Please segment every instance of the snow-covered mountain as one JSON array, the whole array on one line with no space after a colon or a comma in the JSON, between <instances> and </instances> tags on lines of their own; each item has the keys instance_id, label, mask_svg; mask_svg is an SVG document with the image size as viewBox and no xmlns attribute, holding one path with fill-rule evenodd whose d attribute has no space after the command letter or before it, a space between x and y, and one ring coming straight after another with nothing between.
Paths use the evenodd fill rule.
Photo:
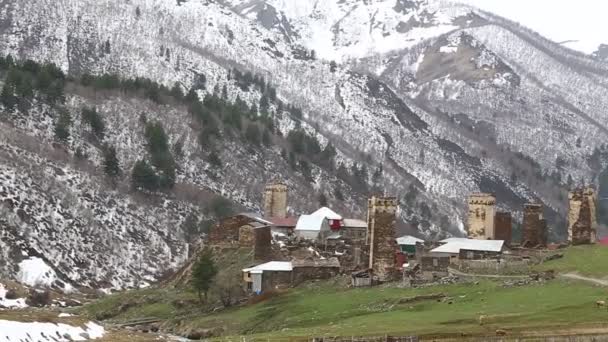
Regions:
<instances>
[{"instance_id":1,"label":"snow-covered mountain","mask_svg":"<svg viewBox=\"0 0 608 342\"><path fill-rule=\"evenodd\" d=\"M0 54L54 63L71 75L116 73L125 78L145 77L170 87L177 83L186 91L206 76L206 87L197 91L201 97L224 88L226 100L259 105L260 90L240 86L233 69L261 76L276 89L277 97L268 110L278 130L274 146L253 148L240 139L224 135L218 146L223 165L221 170L213 169L198 143L200 128L184 106L155 103L119 93L92 94L68 88L66 106L77 117L81 107L96 105L108 123L106 141L116 146L124 170L130 170L145 150L141 113L164 123L172 144L181 141L184 154L177 172L179 186L170 195L159 198L165 210L156 210L157 202L140 203L133 192L107 189L99 172L102 163L99 148L86 140L86 129L75 119L72 137L66 147L67 158L52 158L41 146L51 145L57 112L39 103L28 113L4 111L2 131L26 138L4 139L0 199L14 198L0 241L20 240L20 247L2 257L11 260L1 272L16 275L20 260L38 253L68 281L78 284L124 287L143 277L151 280L184 260L183 237L177 228L190 210L199 210L198 192L221 194L252 210L259 210L262 185L273 178L286 178L290 185L293 212L307 211L317 205L317 195L323 193L335 207L349 215L363 215L366 193L339 180L341 173L313 165L311 180L289 169L282 143L291 130L300 126L324 146L330 141L337 150L336 160L349 169L354 164L365 165L370 174L364 176L369 186L401 198L401 218L412 228L429 236L462 231L466 195L473 191L495 191L502 209L519 212L524 201L539 200L546 204L554 236L564 235L565 190L569 184L595 180L605 165L603 145L608 133L607 102L608 64L556 44L511 21L468 6L433 0L222 0L133 0L122 2L83 0L4 0L0 5ZM56 182L79 202L93 195L94 209L87 219L82 218L84 207L62 202L56 193L45 189L49 181ZM91 172L73 167L68 161L82 145L89 151ZM113 270L78 264L77 260L98 260L117 251L125 251L108 264ZM86 243L112 237L116 242L94 246ZM301 118L283 107L303 109ZM29 222L19 215L20 207L34 220ZM37 206L28 205L24 198L33 198ZM55 226L42 224L52 218ZM371 176L381 166L383 172Z\"/></svg>"}]
</instances>

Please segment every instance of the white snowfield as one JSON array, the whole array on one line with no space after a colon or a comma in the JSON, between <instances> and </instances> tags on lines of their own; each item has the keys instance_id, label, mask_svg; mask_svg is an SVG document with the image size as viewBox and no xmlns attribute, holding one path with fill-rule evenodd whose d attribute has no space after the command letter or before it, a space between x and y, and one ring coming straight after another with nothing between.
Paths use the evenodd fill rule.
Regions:
<instances>
[{"instance_id":1,"label":"white snowfield","mask_svg":"<svg viewBox=\"0 0 608 342\"><path fill-rule=\"evenodd\" d=\"M105 331L103 327L92 322L86 323L84 328L63 324L46 323L32 322L28 323L11 321L4 320L0 320L0 342L14 342L18 341L31 342L62 341L87 341L97 339L103 337Z\"/></svg>"}]
</instances>

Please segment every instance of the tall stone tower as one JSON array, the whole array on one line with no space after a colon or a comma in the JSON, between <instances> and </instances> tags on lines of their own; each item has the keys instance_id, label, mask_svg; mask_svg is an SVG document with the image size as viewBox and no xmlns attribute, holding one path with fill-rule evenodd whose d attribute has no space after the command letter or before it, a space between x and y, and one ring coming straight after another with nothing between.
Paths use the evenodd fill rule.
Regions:
<instances>
[{"instance_id":1,"label":"tall stone tower","mask_svg":"<svg viewBox=\"0 0 608 342\"><path fill-rule=\"evenodd\" d=\"M494 230L495 229L494 239L499 240L504 240L507 245L511 245L512 235L512 218L511 213L507 212L497 212L495 218Z\"/></svg>"},{"instance_id":2,"label":"tall stone tower","mask_svg":"<svg viewBox=\"0 0 608 342\"><path fill-rule=\"evenodd\" d=\"M547 223L544 217L542 204L533 203L524 204L523 229L522 245L526 247L547 246Z\"/></svg>"},{"instance_id":3,"label":"tall stone tower","mask_svg":"<svg viewBox=\"0 0 608 342\"><path fill-rule=\"evenodd\" d=\"M568 242L574 245L587 244L591 244L596 242L597 225L596 214L596 198L595 191L591 188L587 188L585 189L579 189L569 192L569 199L568 226Z\"/></svg>"},{"instance_id":4,"label":"tall stone tower","mask_svg":"<svg viewBox=\"0 0 608 342\"><path fill-rule=\"evenodd\" d=\"M469 196L468 201L469 210L468 215L467 229L468 237L472 239L494 239L495 235L495 231L494 227L496 208L496 199L493 194L481 193L474 193Z\"/></svg>"},{"instance_id":5,"label":"tall stone tower","mask_svg":"<svg viewBox=\"0 0 608 342\"><path fill-rule=\"evenodd\" d=\"M272 183L267 185L265 189L264 196L264 215L269 218L271 217L276 218L283 218L287 217L287 191L288 193L287 185L283 183L278 182L276 183Z\"/></svg>"},{"instance_id":6,"label":"tall stone tower","mask_svg":"<svg viewBox=\"0 0 608 342\"><path fill-rule=\"evenodd\" d=\"M367 239L369 247L369 268L373 271L374 275L378 277L380 281L385 281L389 280L395 275L396 227L396 214L398 203L396 198L388 197L374 197L368 199L368 218L367 216L368 230Z\"/></svg>"}]
</instances>

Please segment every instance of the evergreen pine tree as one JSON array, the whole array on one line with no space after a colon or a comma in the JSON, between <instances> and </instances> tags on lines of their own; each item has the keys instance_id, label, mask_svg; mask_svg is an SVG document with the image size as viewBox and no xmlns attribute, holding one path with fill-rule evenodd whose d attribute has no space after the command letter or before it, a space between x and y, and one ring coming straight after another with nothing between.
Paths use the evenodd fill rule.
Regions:
<instances>
[{"instance_id":1,"label":"evergreen pine tree","mask_svg":"<svg viewBox=\"0 0 608 342\"><path fill-rule=\"evenodd\" d=\"M14 85L8 82L5 82L5 83L0 94L0 101L4 106L4 107L10 111L14 109L18 102L18 98L16 97L14 93L15 93Z\"/></svg>"},{"instance_id":2,"label":"evergreen pine tree","mask_svg":"<svg viewBox=\"0 0 608 342\"><path fill-rule=\"evenodd\" d=\"M252 123L247 126L247 127L245 135L248 141L252 144L259 147L261 138L259 129L257 125L253 123Z\"/></svg>"},{"instance_id":3,"label":"evergreen pine tree","mask_svg":"<svg viewBox=\"0 0 608 342\"><path fill-rule=\"evenodd\" d=\"M337 66L336 62L332 60L330 63L330 72L333 73L337 70Z\"/></svg>"},{"instance_id":4,"label":"evergreen pine tree","mask_svg":"<svg viewBox=\"0 0 608 342\"><path fill-rule=\"evenodd\" d=\"M158 190L159 186L159 181L158 177L151 166L144 160L138 160L134 166L132 171L131 180L133 188L137 190L144 190L142 189L153 191Z\"/></svg>"},{"instance_id":5,"label":"evergreen pine tree","mask_svg":"<svg viewBox=\"0 0 608 342\"><path fill-rule=\"evenodd\" d=\"M322 193L320 193L318 197L319 206L324 207L326 207L328 205L328 201L326 195Z\"/></svg>"},{"instance_id":6,"label":"evergreen pine tree","mask_svg":"<svg viewBox=\"0 0 608 342\"><path fill-rule=\"evenodd\" d=\"M170 93L176 100L180 101L184 98L184 94L183 93L182 88L178 82L175 82L175 83L172 88Z\"/></svg>"},{"instance_id":7,"label":"evergreen pine tree","mask_svg":"<svg viewBox=\"0 0 608 342\"><path fill-rule=\"evenodd\" d=\"M213 281L218 272L217 268L212 258L212 253L208 250L204 250L201 254L199 258L192 268L192 277L191 282L192 286L197 293L201 304L203 303L203 298L202 294L204 294L205 300L207 299L207 295Z\"/></svg>"},{"instance_id":8,"label":"evergreen pine tree","mask_svg":"<svg viewBox=\"0 0 608 342\"><path fill-rule=\"evenodd\" d=\"M58 119L56 120L54 128L54 132L56 140L63 143L67 143L69 141L70 133L70 127L72 122L70 114L66 111L62 111L59 115Z\"/></svg>"},{"instance_id":9,"label":"evergreen pine tree","mask_svg":"<svg viewBox=\"0 0 608 342\"><path fill-rule=\"evenodd\" d=\"M104 158L103 166L105 174L114 180L117 177L121 174L120 164L117 155L115 147L110 145L106 145L103 150Z\"/></svg>"},{"instance_id":10,"label":"evergreen pine tree","mask_svg":"<svg viewBox=\"0 0 608 342\"><path fill-rule=\"evenodd\" d=\"M97 112L96 108L87 108L83 108L81 113L83 122L87 123L90 127L93 134L95 138L99 141L103 140L105 135L105 124L101 115Z\"/></svg>"},{"instance_id":11,"label":"evergreen pine tree","mask_svg":"<svg viewBox=\"0 0 608 342\"><path fill-rule=\"evenodd\" d=\"M268 130L264 130L262 136L262 143L266 146L268 147L269 146L272 144L272 139Z\"/></svg>"},{"instance_id":12,"label":"evergreen pine tree","mask_svg":"<svg viewBox=\"0 0 608 342\"><path fill-rule=\"evenodd\" d=\"M208 162L213 166L217 168L221 167L223 165L219 156L215 151L211 151L209 154L208 158Z\"/></svg>"}]
</instances>

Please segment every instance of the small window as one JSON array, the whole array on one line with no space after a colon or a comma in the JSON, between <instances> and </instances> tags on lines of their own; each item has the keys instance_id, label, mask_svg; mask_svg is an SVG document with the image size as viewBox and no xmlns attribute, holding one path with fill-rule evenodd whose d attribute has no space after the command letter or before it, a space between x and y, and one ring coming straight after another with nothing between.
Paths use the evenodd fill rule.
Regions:
<instances>
[{"instance_id":1,"label":"small window","mask_svg":"<svg viewBox=\"0 0 608 342\"><path fill-rule=\"evenodd\" d=\"M474 253L472 251L468 251L470 252L467 252L467 258L469 259L473 259L474 257Z\"/></svg>"},{"instance_id":2,"label":"small window","mask_svg":"<svg viewBox=\"0 0 608 342\"><path fill-rule=\"evenodd\" d=\"M433 259L433 266L437 267L438 265L438 259Z\"/></svg>"}]
</instances>

